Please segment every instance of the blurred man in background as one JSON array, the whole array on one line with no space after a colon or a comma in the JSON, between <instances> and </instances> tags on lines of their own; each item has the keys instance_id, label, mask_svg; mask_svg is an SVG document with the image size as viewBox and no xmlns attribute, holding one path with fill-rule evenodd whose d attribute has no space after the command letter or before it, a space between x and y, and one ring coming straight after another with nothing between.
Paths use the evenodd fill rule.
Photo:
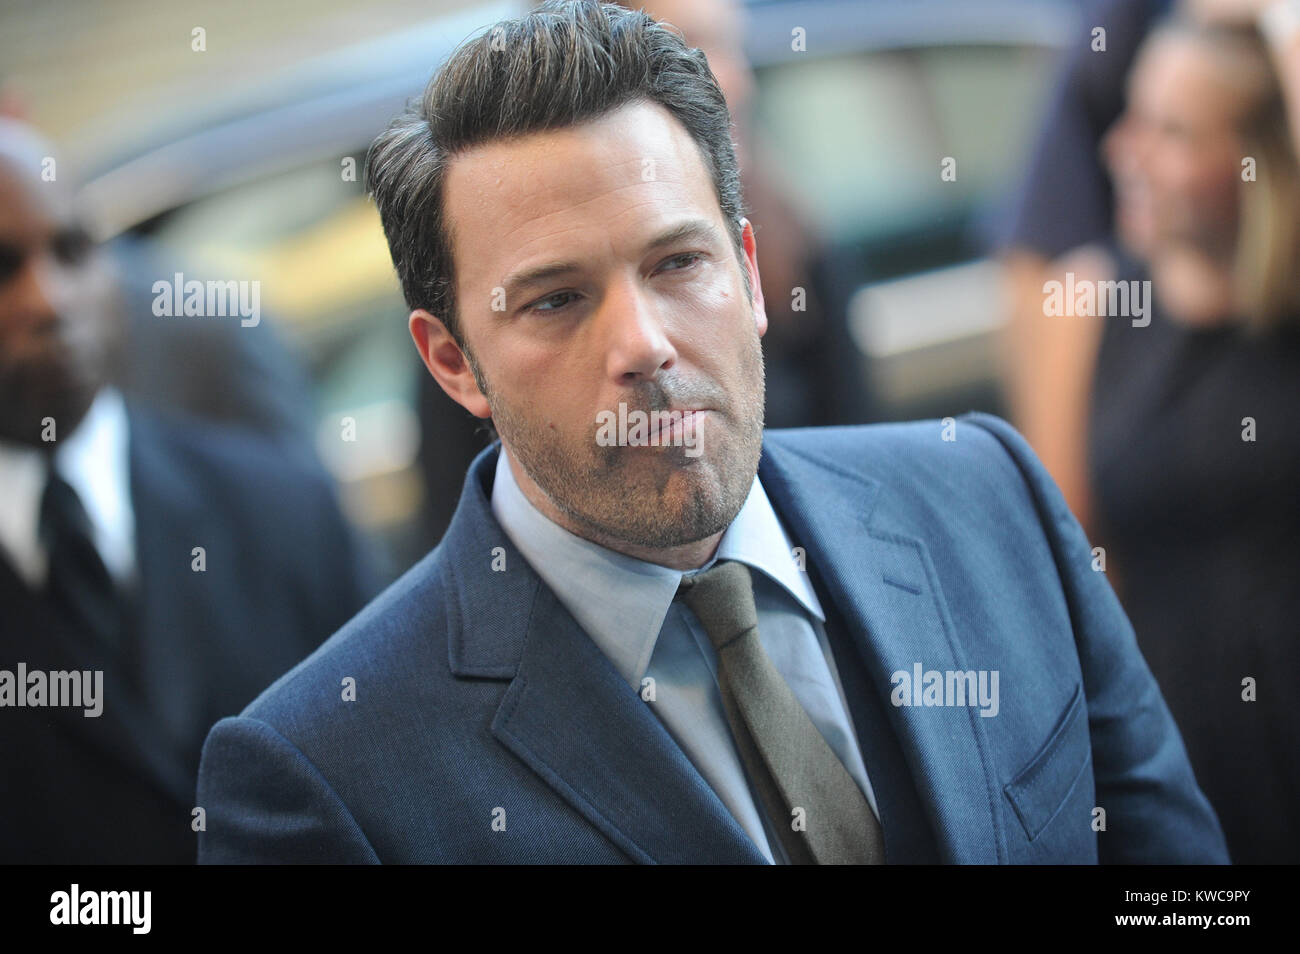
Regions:
<instances>
[{"instance_id":1,"label":"blurred man in background","mask_svg":"<svg viewBox=\"0 0 1300 954\"><path fill-rule=\"evenodd\" d=\"M194 806L193 782L201 743L210 724L242 706L362 606L372 586L368 569L323 473L263 438L137 407L108 384L127 344L113 277L77 215L70 191L55 170L53 149L25 125L0 119L0 487L0 756L7 773L0 799L0 862L71 863L191 863L204 814ZM79 699L54 690L75 677Z\"/></svg>"},{"instance_id":2,"label":"blurred man in background","mask_svg":"<svg viewBox=\"0 0 1300 954\"><path fill-rule=\"evenodd\" d=\"M147 238L127 232L116 234L103 245L125 315L124 335L129 342L112 371L115 385L128 397L147 405L253 430L278 441L287 451L314 458L311 383L297 356L284 340L274 316L263 312L256 327L244 327L237 323L160 321L153 313L154 281L181 271L193 278L205 269L202 263L180 260ZM26 94L0 74L0 116L29 123Z\"/></svg>"}]
</instances>

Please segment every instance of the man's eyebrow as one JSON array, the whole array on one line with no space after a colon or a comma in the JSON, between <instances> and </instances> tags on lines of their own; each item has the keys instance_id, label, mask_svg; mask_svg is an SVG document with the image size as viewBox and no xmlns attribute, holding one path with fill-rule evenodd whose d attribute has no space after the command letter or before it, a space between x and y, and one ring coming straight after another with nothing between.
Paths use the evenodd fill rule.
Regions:
<instances>
[{"instance_id":1,"label":"man's eyebrow","mask_svg":"<svg viewBox=\"0 0 1300 954\"><path fill-rule=\"evenodd\" d=\"M693 239L712 241L717 239L717 231L713 224L705 220L698 219L684 222L667 230L650 241L645 247L644 251L648 252L666 246Z\"/></svg>"},{"instance_id":2,"label":"man's eyebrow","mask_svg":"<svg viewBox=\"0 0 1300 954\"><path fill-rule=\"evenodd\" d=\"M575 262L558 261L528 268L511 274L502 284L508 301L528 288L554 278L580 271L582 266ZM651 239L644 247L643 254L687 240L698 239L711 242L717 240L718 232L714 225L706 220L699 219L683 222L670 228Z\"/></svg>"}]
</instances>

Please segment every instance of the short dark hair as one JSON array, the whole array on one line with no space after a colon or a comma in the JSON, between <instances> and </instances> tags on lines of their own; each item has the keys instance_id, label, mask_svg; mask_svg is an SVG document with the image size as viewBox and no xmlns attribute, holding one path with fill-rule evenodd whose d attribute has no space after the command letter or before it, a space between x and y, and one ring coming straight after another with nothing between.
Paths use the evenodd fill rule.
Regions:
<instances>
[{"instance_id":1,"label":"short dark hair","mask_svg":"<svg viewBox=\"0 0 1300 954\"><path fill-rule=\"evenodd\" d=\"M457 48L420 95L376 138L368 154L366 185L377 206L408 308L424 308L441 319L461 347L466 347L458 318L451 239L445 218L444 181L449 159L481 144L581 124L638 100L661 104L681 123L700 149L741 266L747 294L752 294L743 252L741 187L725 99L700 49L689 49L678 34L641 12L590 0L550 0L521 18L502 21Z\"/></svg>"}]
</instances>

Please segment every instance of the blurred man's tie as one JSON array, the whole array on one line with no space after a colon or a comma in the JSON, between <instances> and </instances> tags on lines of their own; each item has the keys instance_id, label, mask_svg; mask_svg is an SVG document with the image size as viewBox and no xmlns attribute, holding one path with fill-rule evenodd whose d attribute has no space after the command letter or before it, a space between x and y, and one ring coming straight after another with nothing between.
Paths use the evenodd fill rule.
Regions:
<instances>
[{"instance_id":1,"label":"blurred man's tie","mask_svg":"<svg viewBox=\"0 0 1300 954\"><path fill-rule=\"evenodd\" d=\"M759 639L757 614L748 567L734 561L723 561L701 574L683 578L678 594L697 616L718 653L718 675L725 712L742 759L792 864L872 864L884 862L883 834L864 794L806 712L765 651ZM796 810L801 808L806 830L795 830Z\"/></svg>"},{"instance_id":2,"label":"blurred man's tie","mask_svg":"<svg viewBox=\"0 0 1300 954\"><path fill-rule=\"evenodd\" d=\"M52 469L41 503L39 534L49 558L46 592L49 601L68 622L108 649L120 649L123 609L114 582L95 545L91 522L75 490Z\"/></svg>"}]
</instances>

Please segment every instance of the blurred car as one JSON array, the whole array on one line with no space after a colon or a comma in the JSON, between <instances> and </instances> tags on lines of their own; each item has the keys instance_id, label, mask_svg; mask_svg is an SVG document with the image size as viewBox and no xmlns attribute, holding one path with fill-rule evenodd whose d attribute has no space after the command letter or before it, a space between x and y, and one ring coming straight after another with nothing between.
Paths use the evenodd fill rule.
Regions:
<instances>
[{"instance_id":1,"label":"blurred car","mask_svg":"<svg viewBox=\"0 0 1300 954\"><path fill-rule=\"evenodd\" d=\"M984 256L982 227L1005 201L1022 171L1059 63L1059 53L1079 21L1075 3L924 0L905 2L813 2L750 3L748 51L756 70L756 119L760 140L829 241L834 282L844 290L836 301L867 385L856 419L864 421L943 417L973 408L1006 414L997 379L997 332L1004 318L998 269ZM803 27L805 52L792 42L794 29Z\"/></svg>"},{"instance_id":2,"label":"blurred car","mask_svg":"<svg viewBox=\"0 0 1300 954\"><path fill-rule=\"evenodd\" d=\"M834 303L870 385L861 416L894 419L957 413L972 407L1000 412L991 342L1002 317L992 265L981 261L972 225L1002 197L1020 170L1065 37L1078 15L1072 3L1034 0L970 3L964 0L749 2L746 47L756 75L755 132L828 242L839 295ZM423 551L418 516L427 505L418 464L417 363L406 330L406 313L376 212L363 194L363 169L368 143L459 42L488 24L522 11L524 4L493 2L295 65L257 89L195 110L190 102L149 123L128 148L99 162L83 193L102 236L147 236L183 261L201 262L211 271L261 281L263 303L308 362L320 425L316 448L340 481L349 513L387 548L399 570ZM945 158L955 159L956 179L940 176ZM339 440L349 419L355 440Z\"/></svg>"}]
</instances>

